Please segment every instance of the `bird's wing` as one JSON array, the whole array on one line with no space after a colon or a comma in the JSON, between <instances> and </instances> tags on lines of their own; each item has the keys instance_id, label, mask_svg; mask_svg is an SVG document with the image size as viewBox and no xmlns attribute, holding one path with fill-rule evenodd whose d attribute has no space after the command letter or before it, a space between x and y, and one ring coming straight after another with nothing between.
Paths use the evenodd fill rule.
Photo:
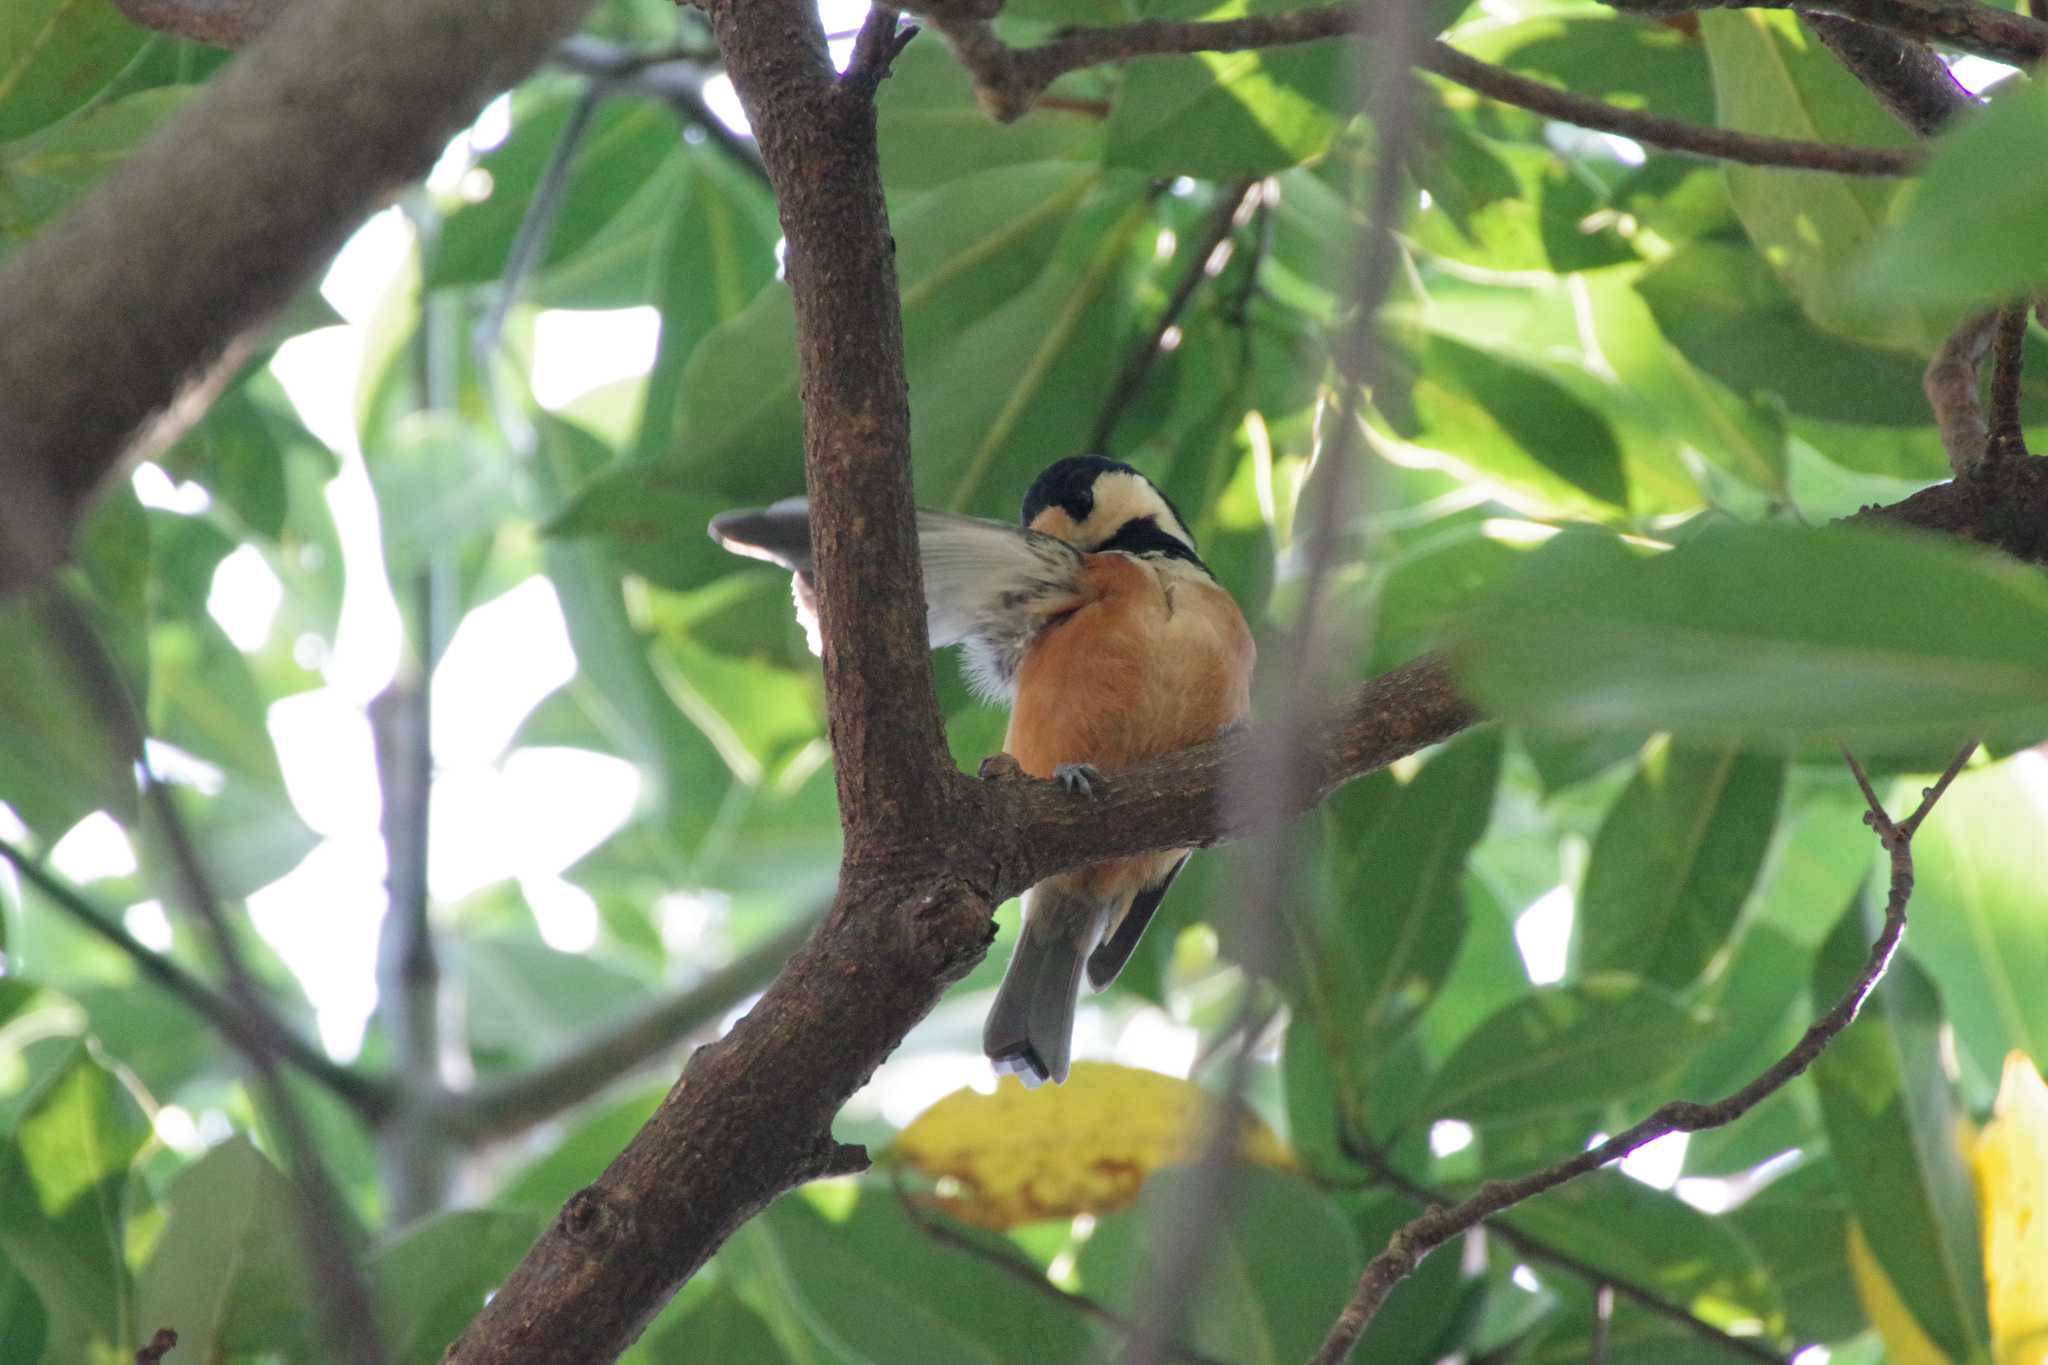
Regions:
<instances>
[{"instance_id":1,"label":"bird's wing","mask_svg":"<svg viewBox=\"0 0 2048 1365\"><path fill-rule=\"evenodd\" d=\"M1013 689L1016 664L1031 637L1052 617L1070 608L1081 592L1081 554L1057 538L1004 523L925 510L918 511L918 538L932 647L960 644L968 646L970 676L979 690L992 697L1007 697ZM710 523L710 535L730 551L782 565L801 575L812 571L807 500L793 497L765 509L724 513Z\"/></svg>"},{"instance_id":2,"label":"bird's wing","mask_svg":"<svg viewBox=\"0 0 2048 1365\"><path fill-rule=\"evenodd\" d=\"M1088 958L1086 968L1091 987L1098 992L1107 988L1122 971L1171 886L1187 861L1185 854L1171 866L1159 880L1139 891L1128 910Z\"/></svg>"}]
</instances>

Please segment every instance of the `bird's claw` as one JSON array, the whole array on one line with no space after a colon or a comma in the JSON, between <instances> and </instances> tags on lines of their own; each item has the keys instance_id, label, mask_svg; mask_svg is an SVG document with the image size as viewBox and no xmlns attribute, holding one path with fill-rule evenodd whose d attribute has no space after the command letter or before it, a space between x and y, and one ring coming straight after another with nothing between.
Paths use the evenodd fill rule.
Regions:
<instances>
[{"instance_id":1,"label":"bird's claw","mask_svg":"<svg viewBox=\"0 0 2048 1365\"><path fill-rule=\"evenodd\" d=\"M1096 795L1098 786L1107 786L1102 773L1091 764L1083 763L1062 763L1055 767L1053 779L1071 793L1092 797Z\"/></svg>"}]
</instances>

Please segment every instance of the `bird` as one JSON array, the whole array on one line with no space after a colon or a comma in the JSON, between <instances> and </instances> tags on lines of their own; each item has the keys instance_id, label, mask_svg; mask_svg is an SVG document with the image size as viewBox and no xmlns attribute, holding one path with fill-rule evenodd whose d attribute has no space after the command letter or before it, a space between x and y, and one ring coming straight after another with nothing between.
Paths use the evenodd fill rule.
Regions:
<instances>
[{"instance_id":1,"label":"bird","mask_svg":"<svg viewBox=\"0 0 2048 1365\"><path fill-rule=\"evenodd\" d=\"M1024 773L1091 797L1105 789L1119 769L1237 730L1249 721L1255 642L1240 608L1205 564L1184 519L1168 496L1132 465L1093 453L1063 458L1046 467L1025 492L1017 525L923 509L916 516L931 647L962 646L966 677L977 695L1011 709L1003 750ZM1014 1075L1028 1087L1066 1080L1081 980L1100 992L1120 974L1191 850L1176 849L1117 859L1047 878L1024 892L1022 929L984 1027L984 1048L997 1073ZM711 520L710 535L732 552L773 562L793 571L798 612L817 651L808 503L793 497L765 509L728 512Z\"/></svg>"}]
</instances>

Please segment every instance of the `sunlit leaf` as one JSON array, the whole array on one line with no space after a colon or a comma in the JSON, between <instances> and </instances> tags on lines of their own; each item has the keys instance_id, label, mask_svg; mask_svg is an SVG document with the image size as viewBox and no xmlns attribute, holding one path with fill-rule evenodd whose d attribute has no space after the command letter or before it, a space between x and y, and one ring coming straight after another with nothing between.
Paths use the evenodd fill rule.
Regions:
<instances>
[{"instance_id":1,"label":"sunlit leaf","mask_svg":"<svg viewBox=\"0 0 2048 1365\"><path fill-rule=\"evenodd\" d=\"M992 1095L960 1090L925 1111L899 1134L891 1155L931 1179L958 1181L958 1192L939 1194L938 1203L960 1219L996 1229L1036 1220L1126 1207L1146 1179L1160 1168L1189 1161L1200 1152L1215 1100L1192 1082L1110 1063L1076 1062L1065 1084L1032 1091L1006 1076ZM1293 1161L1276 1137L1255 1115L1240 1115L1237 1155L1247 1162L1284 1167Z\"/></svg>"},{"instance_id":2,"label":"sunlit leaf","mask_svg":"<svg viewBox=\"0 0 2048 1365\"><path fill-rule=\"evenodd\" d=\"M1104 141L1104 121L1098 113L1042 101L1013 124L996 124L980 106L968 73L941 44L915 42L897 58L875 101L884 182L892 191L930 188L947 180L1000 165L1061 159L1089 161L1100 157ZM1010 5L1004 13L1014 16L1020 7Z\"/></svg>"},{"instance_id":3,"label":"sunlit leaf","mask_svg":"<svg viewBox=\"0 0 2048 1365\"><path fill-rule=\"evenodd\" d=\"M88 102L135 56L150 34L126 19L114 5L97 0L15 0L0 10L0 141L19 138L64 116Z\"/></svg>"},{"instance_id":4,"label":"sunlit leaf","mask_svg":"<svg viewBox=\"0 0 2048 1365\"><path fill-rule=\"evenodd\" d=\"M466 1210L437 1214L409 1226L395 1238L372 1251L367 1261L388 1348L398 1365L432 1365L517 1264L554 1215L538 1211Z\"/></svg>"},{"instance_id":5,"label":"sunlit leaf","mask_svg":"<svg viewBox=\"0 0 2048 1365\"><path fill-rule=\"evenodd\" d=\"M110 102L33 137L0 148L0 237L26 236L43 225L83 191L127 158L148 136L198 92L199 87L179 85L142 91ZM34 2L0 12L0 32L23 11L41 7ZM0 125L6 121L6 106L0 103ZM90 6L113 13L111 5ZM1 37L0 52L11 51Z\"/></svg>"},{"instance_id":6,"label":"sunlit leaf","mask_svg":"<svg viewBox=\"0 0 2048 1365\"><path fill-rule=\"evenodd\" d=\"M1993 1360L1999 1365L2039 1365L2048 1359L2048 1089L2030 1056L2016 1050L2007 1056L1992 1120L1982 1129L1972 1150L1982 1224Z\"/></svg>"}]
</instances>

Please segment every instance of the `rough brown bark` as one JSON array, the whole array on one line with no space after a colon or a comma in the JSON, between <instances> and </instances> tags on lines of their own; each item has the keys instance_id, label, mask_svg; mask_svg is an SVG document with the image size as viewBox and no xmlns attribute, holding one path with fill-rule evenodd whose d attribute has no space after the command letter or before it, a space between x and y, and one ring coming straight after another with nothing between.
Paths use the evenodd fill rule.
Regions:
<instances>
[{"instance_id":1,"label":"rough brown bark","mask_svg":"<svg viewBox=\"0 0 2048 1365\"><path fill-rule=\"evenodd\" d=\"M279 309L389 190L424 173L447 142L494 95L527 74L581 21L592 0L354 0L293 5L170 124L60 220L18 249L0 270L0 485L7 491L0 591L61 558L89 497L113 471L129 438L242 332Z\"/></svg>"}]
</instances>

